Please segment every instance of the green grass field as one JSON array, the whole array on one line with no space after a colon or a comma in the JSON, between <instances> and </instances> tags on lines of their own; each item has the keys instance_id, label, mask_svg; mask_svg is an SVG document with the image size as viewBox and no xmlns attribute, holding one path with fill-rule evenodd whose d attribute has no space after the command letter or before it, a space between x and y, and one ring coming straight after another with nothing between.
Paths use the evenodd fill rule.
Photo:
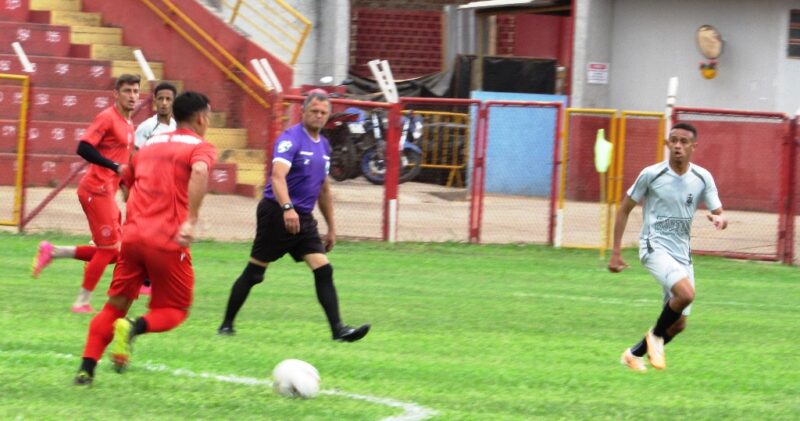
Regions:
<instances>
[{"instance_id":1,"label":"green grass field","mask_svg":"<svg viewBox=\"0 0 800 421\"><path fill-rule=\"evenodd\" d=\"M69 308L80 284L83 263L72 260L56 260L36 281L30 278L30 261L41 236L18 236L0 232L2 275L0 282L0 419L225 419L318 420L440 419L444 420L611 419L800 419L800 353L798 349L800 274L795 267L698 257L695 263L698 292L688 329L666 348L668 370L632 373L618 363L619 354L642 336L661 310L660 288L638 263L633 249L625 254L632 268L620 274L609 274L595 251L558 250L539 246L478 246L458 244L426 244L340 243L331 255L344 321L353 324L371 322L374 329L363 341L349 344L333 342L314 292L313 279L307 268L286 258L271 266L265 282L255 288L239 316L236 337L216 336L231 284L244 267L250 244L197 243L192 250L197 278L195 304L187 322L171 332L138 337L130 370L120 376L102 361L92 388L77 388L70 383L78 366L90 316L70 314ZM273 394L267 382L273 366L285 358L298 358L314 364L321 373L323 393L313 400L290 400ZM110 277L109 269L92 301L100 309ZM74 244L87 239L51 235L58 244ZM145 303L138 302L130 314L141 315Z\"/></svg>"}]
</instances>

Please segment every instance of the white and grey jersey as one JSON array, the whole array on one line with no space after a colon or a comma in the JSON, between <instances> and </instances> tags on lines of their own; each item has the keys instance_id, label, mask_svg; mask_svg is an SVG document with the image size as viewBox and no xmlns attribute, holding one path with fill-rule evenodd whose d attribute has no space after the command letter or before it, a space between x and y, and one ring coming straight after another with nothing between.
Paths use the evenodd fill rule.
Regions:
<instances>
[{"instance_id":1,"label":"white and grey jersey","mask_svg":"<svg viewBox=\"0 0 800 421\"><path fill-rule=\"evenodd\" d=\"M691 263L690 246L690 234L693 216L701 200L709 210L716 210L722 207L713 177L706 169L694 164L690 164L688 171L680 176L669 167L668 160L645 168L640 174L633 185L626 193L634 201L643 205L643 223L640 236L640 256L655 249L661 249L683 264Z\"/></svg>"},{"instance_id":2,"label":"white and grey jersey","mask_svg":"<svg viewBox=\"0 0 800 421\"><path fill-rule=\"evenodd\" d=\"M166 125L160 122L157 114L143 121L137 128L135 132L135 146L140 149L148 139L158 134L172 132L176 130L177 126L174 118L170 117L170 123Z\"/></svg>"}]
</instances>

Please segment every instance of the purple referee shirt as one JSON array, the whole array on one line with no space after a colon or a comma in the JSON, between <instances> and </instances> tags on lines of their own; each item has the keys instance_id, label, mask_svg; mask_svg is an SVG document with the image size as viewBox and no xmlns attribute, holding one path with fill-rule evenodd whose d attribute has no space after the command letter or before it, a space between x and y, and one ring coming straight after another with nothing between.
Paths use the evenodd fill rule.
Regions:
<instances>
[{"instance_id":1,"label":"purple referee shirt","mask_svg":"<svg viewBox=\"0 0 800 421\"><path fill-rule=\"evenodd\" d=\"M308 214L312 212L317 202L321 187L327 176L330 166L330 156L331 150L327 139L321 135L318 141L313 140L301 123L289 128L278 137L273 153L273 163L280 162L290 165L290 170L286 177L290 199L298 213ZM272 189L271 178L268 178L264 191L263 197L277 201Z\"/></svg>"}]
</instances>

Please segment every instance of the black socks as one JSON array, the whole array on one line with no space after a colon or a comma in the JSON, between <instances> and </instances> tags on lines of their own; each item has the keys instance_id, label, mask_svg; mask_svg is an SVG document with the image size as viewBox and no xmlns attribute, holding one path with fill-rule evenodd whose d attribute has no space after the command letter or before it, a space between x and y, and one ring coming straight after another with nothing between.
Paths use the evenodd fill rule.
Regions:
<instances>
[{"instance_id":1,"label":"black socks","mask_svg":"<svg viewBox=\"0 0 800 421\"><path fill-rule=\"evenodd\" d=\"M94 371L97 364L97 361L91 358L85 357L83 357L81 365L79 371L85 371L92 377L94 377Z\"/></svg>"},{"instance_id":2,"label":"black socks","mask_svg":"<svg viewBox=\"0 0 800 421\"><path fill-rule=\"evenodd\" d=\"M671 308L668 301L665 305L660 316L659 317L653 330L653 334L663 338L666 334L666 330L676 322L682 315L682 311L676 311Z\"/></svg>"},{"instance_id":3,"label":"black socks","mask_svg":"<svg viewBox=\"0 0 800 421\"><path fill-rule=\"evenodd\" d=\"M336 333L337 330L341 324L338 305L338 300L336 290L333 281L333 269L329 263L314 270L315 283L317 296L320 303L323 308L330 325L332 332Z\"/></svg>"},{"instance_id":4,"label":"black socks","mask_svg":"<svg viewBox=\"0 0 800 421\"><path fill-rule=\"evenodd\" d=\"M222 326L232 327L234 319L246 300L252 287L257 284L263 281L266 268L249 262L243 272L233 285L227 306L224 320Z\"/></svg>"},{"instance_id":5,"label":"black socks","mask_svg":"<svg viewBox=\"0 0 800 421\"><path fill-rule=\"evenodd\" d=\"M647 346L645 337L642 340L631 348L631 352L634 356L638 357L642 357L646 354L647 350ZM673 338L672 336L667 335L663 336L664 341L664 345L670 342Z\"/></svg>"}]
</instances>

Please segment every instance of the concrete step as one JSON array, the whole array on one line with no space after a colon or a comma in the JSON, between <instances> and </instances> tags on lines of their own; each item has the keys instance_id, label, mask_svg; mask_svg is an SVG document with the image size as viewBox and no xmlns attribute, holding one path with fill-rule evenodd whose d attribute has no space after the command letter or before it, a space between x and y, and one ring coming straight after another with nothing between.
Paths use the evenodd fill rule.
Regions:
<instances>
[{"instance_id":1,"label":"concrete step","mask_svg":"<svg viewBox=\"0 0 800 421\"><path fill-rule=\"evenodd\" d=\"M112 63L112 77L116 78L123 74L133 74L142 75L141 69L137 61L133 60L114 60ZM161 80L163 77L163 63L157 62L148 62L156 79Z\"/></svg>"},{"instance_id":2,"label":"concrete step","mask_svg":"<svg viewBox=\"0 0 800 421\"><path fill-rule=\"evenodd\" d=\"M209 118L209 128L225 128L227 124L227 113L223 112L211 112ZM179 89L179 92L183 90Z\"/></svg>"},{"instance_id":3,"label":"concrete step","mask_svg":"<svg viewBox=\"0 0 800 421\"><path fill-rule=\"evenodd\" d=\"M98 13L90 12L72 11L54 10L49 12L50 16L49 23L57 25L80 26L99 27L102 23L102 16Z\"/></svg>"},{"instance_id":4,"label":"concrete step","mask_svg":"<svg viewBox=\"0 0 800 421\"><path fill-rule=\"evenodd\" d=\"M238 167L237 172L237 179L239 184L249 184L255 186L259 186L263 188L265 181L265 176L263 168L261 169L242 169L241 164L237 164Z\"/></svg>"},{"instance_id":5,"label":"concrete step","mask_svg":"<svg viewBox=\"0 0 800 421\"><path fill-rule=\"evenodd\" d=\"M246 164L254 164L263 165L265 158L265 150L245 149L219 149L219 156L218 160L221 162L233 162L241 165Z\"/></svg>"},{"instance_id":6,"label":"concrete step","mask_svg":"<svg viewBox=\"0 0 800 421\"><path fill-rule=\"evenodd\" d=\"M205 139L216 146L218 150L243 149L247 147L247 130L242 128L209 128L205 135Z\"/></svg>"},{"instance_id":7,"label":"concrete step","mask_svg":"<svg viewBox=\"0 0 800 421\"><path fill-rule=\"evenodd\" d=\"M90 58L98 60L135 60L133 52L138 47L126 46L128 45L108 44L90 44Z\"/></svg>"},{"instance_id":8,"label":"concrete step","mask_svg":"<svg viewBox=\"0 0 800 421\"><path fill-rule=\"evenodd\" d=\"M2 20L8 22L28 22L30 15L30 10L25 1L4 1L0 3L0 10L2 10Z\"/></svg>"},{"instance_id":9,"label":"concrete step","mask_svg":"<svg viewBox=\"0 0 800 421\"><path fill-rule=\"evenodd\" d=\"M31 88L30 105L30 120L41 120L75 122L91 122L98 113L114 103L113 90L93 90L35 87ZM0 104L0 119L7 119L14 120L19 118L20 89L16 86L0 85L0 96L4 99Z\"/></svg>"},{"instance_id":10,"label":"concrete step","mask_svg":"<svg viewBox=\"0 0 800 421\"><path fill-rule=\"evenodd\" d=\"M35 87L64 87L99 90L113 89L114 82L111 76L111 62L78 58L43 56L29 56L29 59L35 67L35 72L31 74L31 81ZM0 54L0 72L23 73L21 65L14 54Z\"/></svg>"},{"instance_id":11,"label":"concrete step","mask_svg":"<svg viewBox=\"0 0 800 421\"><path fill-rule=\"evenodd\" d=\"M123 32L121 28L98 27L90 26L72 26L71 29L70 42L74 44L114 44L121 45Z\"/></svg>"},{"instance_id":12,"label":"concrete step","mask_svg":"<svg viewBox=\"0 0 800 421\"><path fill-rule=\"evenodd\" d=\"M72 173L73 169L78 168L86 162L81 157L74 154L31 154L27 156L26 166L27 170L25 177L27 186L32 187L58 186ZM221 163L213 166L209 180L209 191L218 194L235 194L237 189L236 165ZM0 168L14 168L16 164L17 153L0 153ZM15 171L1 171L0 176L0 185L14 185ZM81 174L73 179L70 185L75 186L80 180Z\"/></svg>"},{"instance_id":13,"label":"concrete step","mask_svg":"<svg viewBox=\"0 0 800 421\"><path fill-rule=\"evenodd\" d=\"M31 10L44 10L75 11L82 11L82 0L30 0L29 6Z\"/></svg>"},{"instance_id":14,"label":"concrete step","mask_svg":"<svg viewBox=\"0 0 800 421\"><path fill-rule=\"evenodd\" d=\"M84 133L89 123L83 123L33 120L29 122L27 132L28 132L27 153L46 154L61 154L70 155L75 154L80 138ZM0 120L0 153L11 153L17 151L18 134L17 127L19 122L15 120Z\"/></svg>"},{"instance_id":15,"label":"concrete step","mask_svg":"<svg viewBox=\"0 0 800 421\"><path fill-rule=\"evenodd\" d=\"M19 42L27 55L32 56L38 55L55 56L68 56L70 52L70 28L66 26L57 26L45 24L9 22L0 22L0 54L16 54L11 46L12 42Z\"/></svg>"}]
</instances>

